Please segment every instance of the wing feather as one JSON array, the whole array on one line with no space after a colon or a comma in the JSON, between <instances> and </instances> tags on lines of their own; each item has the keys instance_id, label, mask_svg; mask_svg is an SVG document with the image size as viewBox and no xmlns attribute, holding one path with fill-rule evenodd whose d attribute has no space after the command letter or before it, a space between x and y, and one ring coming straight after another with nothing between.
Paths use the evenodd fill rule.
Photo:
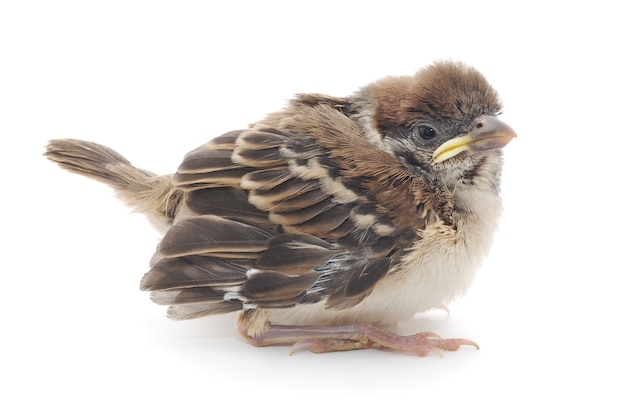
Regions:
<instances>
[{"instance_id":1,"label":"wing feather","mask_svg":"<svg viewBox=\"0 0 626 416\"><path fill-rule=\"evenodd\" d=\"M259 209L248 202L248 193L242 189L230 187L216 187L196 190L188 193L186 200L187 207L195 214L200 215L211 215L258 225L271 226L268 213Z\"/></svg>"},{"instance_id":2,"label":"wing feather","mask_svg":"<svg viewBox=\"0 0 626 416\"><path fill-rule=\"evenodd\" d=\"M208 287L223 287L239 285L246 279L247 268L245 263L241 264L207 256L182 256L174 258L163 258L156 262L141 280L140 289L154 291L166 290Z\"/></svg>"},{"instance_id":3,"label":"wing feather","mask_svg":"<svg viewBox=\"0 0 626 416\"><path fill-rule=\"evenodd\" d=\"M194 319L212 315L223 314L238 311L242 309L242 302L237 300L214 302L210 301L185 305L174 305L169 307L167 316L172 319L179 320Z\"/></svg>"},{"instance_id":4,"label":"wing feather","mask_svg":"<svg viewBox=\"0 0 626 416\"><path fill-rule=\"evenodd\" d=\"M163 238L159 246L159 253L165 257L178 257L190 255L207 255L213 253L255 253L260 252L267 248L268 241L272 235L269 231L255 226L213 215L204 215L196 217L187 218L172 226Z\"/></svg>"},{"instance_id":5,"label":"wing feather","mask_svg":"<svg viewBox=\"0 0 626 416\"><path fill-rule=\"evenodd\" d=\"M438 220L432 209L442 201L422 201L410 174L391 156L369 142L361 128L343 112L345 100L303 95L294 100L286 111L268 116L263 122L248 129L229 132L188 153L172 179L175 186L184 191L185 217L178 218L160 243L155 263L142 280L141 289L153 291L152 298L157 303L170 305L169 316L175 319L186 319L250 308L283 308L305 303L324 301L327 308L340 310L355 306L369 295L380 281L385 278L408 248L416 241L427 220Z\"/></svg>"}]
</instances>

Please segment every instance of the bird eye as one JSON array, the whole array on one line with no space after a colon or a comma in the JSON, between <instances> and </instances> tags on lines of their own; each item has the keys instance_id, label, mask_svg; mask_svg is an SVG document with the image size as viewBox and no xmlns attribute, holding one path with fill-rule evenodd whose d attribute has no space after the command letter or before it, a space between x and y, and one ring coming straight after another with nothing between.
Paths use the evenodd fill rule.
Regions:
<instances>
[{"instance_id":1,"label":"bird eye","mask_svg":"<svg viewBox=\"0 0 626 416\"><path fill-rule=\"evenodd\" d=\"M419 126L418 129L419 134L422 139L426 140L430 140L436 137L437 133L435 129L429 126Z\"/></svg>"}]
</instances>

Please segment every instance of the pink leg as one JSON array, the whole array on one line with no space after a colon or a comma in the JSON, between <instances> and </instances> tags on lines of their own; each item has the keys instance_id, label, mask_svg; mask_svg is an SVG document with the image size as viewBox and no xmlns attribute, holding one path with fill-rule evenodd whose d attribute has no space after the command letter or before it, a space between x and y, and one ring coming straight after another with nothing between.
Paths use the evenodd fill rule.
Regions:
<instances>
[{"instance_id":1,"label":"pink leg","mask_svg":"<svg viewBox=\"0 0 626 416\"><path fill-rule=\"evenodd\" d=\"M375 347L410 353L420 356L425 356L432 352L436 352L441 355L441 350L452 351L458 350L461 345L468 345L478 348L478 344L470 340L464 339L442 339L432 332L425 332L404 336L381 330L370 325L354 324L352 325L330 326L292 326L272 325L260 335L253 336L247 335L242 329L241 334L251 343L256 346L285 345L293 344L290 353L307 349L316 353L371 348Z\"/></svg>"}]
</instances>

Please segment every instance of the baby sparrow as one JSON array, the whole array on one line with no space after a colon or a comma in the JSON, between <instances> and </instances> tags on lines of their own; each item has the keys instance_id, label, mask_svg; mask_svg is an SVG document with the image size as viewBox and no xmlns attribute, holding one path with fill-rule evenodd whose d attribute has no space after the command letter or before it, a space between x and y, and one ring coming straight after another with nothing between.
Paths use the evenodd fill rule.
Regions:
<instances>
[{"instance_id":1,"label":"baby sparrow","mask_svg":"<svg viewBox=\"0 0 626 416\"><path fill-rule=\"evenodd\" d=\"M424 355L432 351L456 350L462 345L478 345L467 339L441 339L431 332L405 336L381 329L422 312L441 307L465 293L489 249L502 208L499 192L503 148L517 134L497 117L502 107L497 93L478 71L462 63L443 61L425 67L412 76L382 78L345 99L317 94L299 94L283 109L244 129L226 133L188 153L175 174L157 175L135 167L121 155L102 145L71 139L50 141L45 155L65 169L103 182L115 189L122 200L145 215L165 233L140 285L156 303L169 305L168 316L174 319L187 319L238 311L238 331L254 346L293 344L292 350L323 352L377 347Z\"/></svg>"}]
</instances>

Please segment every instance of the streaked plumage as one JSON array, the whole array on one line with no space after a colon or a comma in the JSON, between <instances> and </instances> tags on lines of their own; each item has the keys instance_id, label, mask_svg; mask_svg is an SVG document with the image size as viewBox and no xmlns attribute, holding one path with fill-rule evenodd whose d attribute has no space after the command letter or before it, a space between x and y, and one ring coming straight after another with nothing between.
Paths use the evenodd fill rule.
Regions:
<instances>
[{"instance_id":1,"label":"streaked plumage","mask_svg":"<svg viewBox=\"0 0 626 416\"><path fill-rule=\"evenodd\" d=\"M98 144L75 140L52 140L45 155L64 168L104 182L113 187L127 204L148 216L165 234L140 285L156 303L169 305L168 316L180 320L238 311L241 334L257 346L296 342L295 348L329 351L380 346L422 354L436 348L454 349L463 344L476 345L466 340L438 340L429 334L401 337L374 329L446 304L465 292L490 246L501 209L499 194L501 150L516 134L496 117L502 108L497 93L477 71L460 63L438 62L409 77L389 77L372 84L345 99L310 93L296 96L286 108L245 129L226 133L188 153L175 174L160 176L136 168L116 152Z\"/></svg>"}]
</instances>

